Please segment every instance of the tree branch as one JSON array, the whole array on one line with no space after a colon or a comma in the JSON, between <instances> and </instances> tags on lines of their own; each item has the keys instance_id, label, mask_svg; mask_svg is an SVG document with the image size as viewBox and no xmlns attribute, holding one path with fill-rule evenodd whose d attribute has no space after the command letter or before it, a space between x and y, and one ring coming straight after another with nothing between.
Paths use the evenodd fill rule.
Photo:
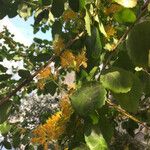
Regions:
<instances>
[{"instance_id":1,"label":"tree branch","mask_svg":"<svg viewBox=\"0 0 150 150\"><path fill-rule=\"evenodd\" d=\"M116 109L117 111L121 113L128 118L129 118L135 122L139 123L140 124L147 129L150 130L150 127L149 127L143 122L133 116L123 109L117 105L111 102L112 101L108 99L107 101L106 99L107 104L112 107Z\"/></svg>"},{"instance_id":2,"label":"tree branch","mask_svg":"<svg viewBox=\"0 0 150 150\"><path fill-rule=\"evenodd\" d=\"M52 56L45 65L40 68L32 75L26 79L21 83L13 90L11 91L13 92L8 93L5 97L0 100L0 106L6 102L10 100L9 99L13 96L17 94L16 93L20 90L26 85L30 83L37 74L39 74L39 72L45 68L50 65L55 58L57 56L53 55ZM75 41L84 35L84 32L81 32L80 34L75 37L75 38L70 40L66 45L65 48L67 48L72 45ZM64 51L63 49L61 53Z\"/></svg>"}]
</instances>

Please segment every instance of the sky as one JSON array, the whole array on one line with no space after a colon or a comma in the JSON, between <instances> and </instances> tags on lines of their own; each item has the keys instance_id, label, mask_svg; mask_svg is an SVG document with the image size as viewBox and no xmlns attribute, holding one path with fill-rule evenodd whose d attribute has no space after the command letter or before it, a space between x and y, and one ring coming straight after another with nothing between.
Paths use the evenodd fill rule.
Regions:
<instances>
[{"instance_id":1,"label":"sky","mask_svg":"<svg viewBox=\"0 0 150 150\"><path fill-rule=\"evenodd\" d=\"M48 31L45 33L43 33L40 31L36 34L34 36L33 31L33 27L30 25L34 23L33 15L32 17L31 17L26 21L18 16L17 16L13 18L11 18L11 19L6 16L7 17L5 17L1 20L0 21L0 31L2 31L3 27L3 26L7 26L7 27L11 33L13 33L15 36L15 40L19 42L23 43L27 46L29 46L32 42L34 37L50 40L52 39L50 31Z\"/></svg>"}]
</instances>

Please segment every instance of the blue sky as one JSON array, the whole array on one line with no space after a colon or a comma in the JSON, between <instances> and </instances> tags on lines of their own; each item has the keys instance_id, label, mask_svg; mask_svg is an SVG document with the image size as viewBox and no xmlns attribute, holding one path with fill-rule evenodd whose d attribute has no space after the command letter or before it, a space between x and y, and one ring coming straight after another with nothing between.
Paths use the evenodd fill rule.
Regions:
<instances>
[{"instance_id":1,"label":"blue sky","mask_svg":"<svg viewBox=\"0 0 150 150\"><path fill-rule=\"evenodd\" d=\"M24 45L29 45L31 44L34 37L38 37L44 39L51 40L52 36L51 38L51 32L49 31L45 32L47 33L43 33L40 31L36 34L34 36L33 32L33 29L31 25L32 23L33 25L34 21L33 17L31 17L26 21L25 21L21 18L18 16L14 17L16 18L11 18L11 19L7 17L6 17L1 20L0 21L0 32L5 24L9 30L9 31L15 35L15 40L19 42L26 44Z\"/></svg>"}]
</instances>

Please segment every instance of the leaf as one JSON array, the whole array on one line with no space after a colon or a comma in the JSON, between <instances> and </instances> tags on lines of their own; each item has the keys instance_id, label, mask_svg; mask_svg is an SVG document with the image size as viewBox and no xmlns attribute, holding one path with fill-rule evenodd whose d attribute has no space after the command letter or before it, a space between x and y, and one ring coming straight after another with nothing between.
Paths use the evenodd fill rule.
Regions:
<instances>
[{"instance_id":1,"label":"leaf","mask_svg":"<svg viewBox=\"0 0 150 150\"><path fill-rule=\"evenodd\" d=\"M100 61L100 57L102 50L102 46L101 41L100 34L97 28L98 27L92 26L91 29L91 36L87 36L86 38L86 42L85 45L86 43L87 53L88 65L88 69L91 70L94 66L98 66Z\"/></svg>"},{"instance_id":2,"label":"leaf","mask_svg":"<svg viewBox=\"0 0 150 150\"><path fill-rule=\"evenodd\" d=\"M125 69L125 70L129 70L133 71L135 67L133 64L133 63L129 57L126 51L121 51L118 53L118 57L113 64L113 66Z\"/></svg>"},{"instance_id":3,"label":"leaf","mask_svg":"<svg viewBox=\"0 0 150 150\"><path fill-rule=\"evenodd\" d=\"M56 85L57 84L52 81L51 81L47 83L46 82L44 89L44 94L49 94L54 95L56 92L58 86Z\"/></svg>"},{"instance_id":4,"label":"leaf","mask_svg":"<svg viewBox=\"0 0 150 150\"><path fill-rule=\"evenodd\" d=\"M64 10L64 0L53 0L52 7L51 6L51 11L55 18L56 16L57 18L61 16L63 14Z\"/></svg>"},{"instance_id":5,"label":"leaf","mask_svg":"<svg viewBox=\"0 0 150 150\"><path fill-rule=\"evenodd\" d=\"M34 146L30 145L26 145L25 148L25 150L34 150Z\"/></svg>"},{"instance_id":6,"label":"leaf","mask_svg":"<svg viewBox=\"0 0 150 150\"><path fill-rule=\"evenodd\" d=\"M32 56L31 59L31 61L38 62L43 62L47 61L51 58L51 54L49 53L40 53L36 56Z\"/></svg>"},{"instance_id":7,"label":"leaf","mask_svg":"<svg viewBox=\"0 0 150 150\"><path fill-rule=\"evenodd\" d=\"M137 4L137 0L114 0L115 2L123 6L128 8L132 8L136 6Z\"/></svg>"},{"instance_id":8,"label":"leaf","mask_svg":"<svg viewBox=\"0 0 150 150\"><path fill-rule=\"evenodd\" d=\"M78 12L80 7L80 0L69 0L69 5L72 10L76 12Z\"/></svg>"},{"instance_id":9,"label":"leaf","mask_svg":"<svg viewBox=\"0 0 150 150\"><path fill-rule=\"evenodd\" d=\"M146 72L142 71L138 71L140 72L137 72L137 74L141 81L144 93L148 96L150 96L150 75Z\"/></svg>"},{"instance_id":10,"label":"leaf","mask_svg":"<svg viewBox=\"0 0 150 150\"><path fill-rule=\"evenodd\" d=\"M41 24L39 23L45 19L47 21L49 17L49 10L47 9L43 9L45 10L38 10L40 11L36 13L38 13L36 17L35 15L35 19L34 24L35 26L39 24ZM36 37L35 39L37 39Z\"/></svg>"},{"instance_id":11,"label":"leaf","mask_svg":"<svg viewBox=\"0 0 150 150\"><path fill-rule=\"evenodd\" d=\"M133 82L132 81L131 73L121 68L113 67L109 69L104 72L101 76L100 80L103 86L108 89L116 93L126 93L130 91L132 87Z\"/></svg>"},{"instance_id":12,"label":"leaf","mask_svg":"<svg viewBox=\"0 0 150 150\"><path fill-rule=\"evenodd\" d=\"M85 145L83 144L77 147L72 149L73 150L91 150L88 148L89 147Z\"/></svg>"},{"instance_id":13,"label":"leaf","mask_svg":"<svg viewBox=\"0 0 150 150\"><path fill-rule=\"evenodd\" d=\"M150 67L149 61L150 61L149 57L150 49L150 35L149 37L150 33L150 21L143 21L143 22L136 24L130 32L128 36L128 38L126 42L127 48L128 53L131 59L135 65L142 67Z\"/></svg>"},{"instance_id":14,"label":"leaf","mask_svg":"<svg viewBox=\"0 0 150 150\"><path fill-rule=\"evenodd\" d=\"M99 108L103 106L105 103L106 96L106 92L104 88L97 82L87 82L86 84L82 85L82 87L77 90L71 97L71 101L72 105L78 114L83 115L81 116L86 116L90 113L94 112L94 110Z\"/></svg>"},{"instance_id":15,"label":"leaf","mask_svg":"<svg viewBox=\"0 0 150 150\"><path fill-rule=\"evenodd\" d=\"M96 35L95 47L93 49L92 56L94 59L98 59L100 56L102 49L102 45L100 36L99 32L97 28L93 29L96 31L94 31Z\"/></svg>"},{"instance_id":16,"label":"leaf","mask_svg":"<svg viewBox=\"0 0 150 150\"><path fill-rule=\"evenodd\" d=\"M86 0L82 0L78 1L80 2L80 10L84 9L85 8Z\"/></svg>"},{"instance_id":17,"label":"leaf","mask_svg":"<svg viewBox=\"0 0 150 150\"><path fill-rule=\"evenodd\" d=\"M31 77L31 75L29 71L27 70L21 69L18 71L18 75L22 78L24 79L27 78Z\"/></svg>"},{"instance_id":18,"label":"leaf","mask_svg":"<svg viewBox=\"0 0 150 150\"><path fill-rule=\"evenodd\" d=\"M4 140L2 143L7 150L12 149L11 143L7 141Z\"/></svg>"},{"instance_id":19,"label":"leaf","mask_svg":"<svg viewBox=\"0 0 150 150\"><path fill-rule=\"evenodd\" d=\"M129 23L133 23L136 19L136 16L134 12L130 9L126 8L125 8L120 11L115 13L114 16L114 17L116 20L117 21L120 23L127 23L125 22Z\"/></svg>"},{"instance_id":20,"label":"leaf","mask_svg":"<svg viewBox=\"0 0 150 150\"><path fill-rule=\"evenodd\" d=\"M131 90L127 93L119 93L121 94L113 93L113 94L115 98L121 106L121 107L130 112L136 112L138 108L140 97L141 99L142 93L142 84L138 77L132 73L130 75L132 78L133 84Z\"/></svg>"},{"instance_id":21,"label":"leaf","mask_svg":"<svg viewBox=\"0 0 150 150\"><path fill-rule=\"evenodd\" d=\"M4 73L5 72L7 71L7 68L0 64L0 71Z\"/></svg>"},{"instance_id":22,"label":"leaf","mask_svg":"<svg viewBox=\"0 0 150 150\"><path fill-rule=\"evenodd\" d=\"M88 12L86 8L86 14L84 18L85 22L85 27L89 36L91 36L91 20Z\"/></svg>"},{"instance_id":23,"label":"leaf","mask_svg":"<svg viewBox=\"0 0 150 150\"><path fill-rule=\"evenodd\" d=\"M11 78L13 76L10 74L1 74L0 77L0 81L5 81Z\"/></svg>"},{"instance_id":24,"label":"leaf","mask_svg":"<svg viewBox=\"0 0 150 150\"><path fill-rule=\"evenodd\" d=\"M43 6L47 6L51 4L52 2L52 0L40 0Z\"/></svg>"},{"instance_id":25,"label":"leaf","mask_svg":"<svg viewBox=\"0 0 150 150\"><path fill-rule=\"evenodd\" d=\"M2 105L0 105L0 124L6 121L9 116L10 110L12 105L10 104L12 104L11 101L8 101L6 102Z\"/></svg>"},{"instance_id":26,"label":"leaf","mask_svg":"<svg viewBox=\"0 0 150 150\"><path fill-rule=\"evenodd\" d=\"M21 17L25 19L25 20L31 16L32 15L32 11L31 6L30 8L27 4L23 3L19 5L18 8L18 13L20 16Z\"/></svg>"},{"instance_id":27,"label":"leaf","mask_svg":"<svg viewBox=\"0 0 150 150\"><path fill-rule=\"evenodd\" d=\"M9 123L5 122L1 124L0 125L0 134L4 134L8 133L11 128L11 125Z\"/></svg>"},{"instance_id":28,"label":"leaf","mask_svg":"<svg viewBox=\"0 0 150 150\"><path fill-rule=\"evenodd\" d=\"M55 34L59 34L59 36L62 32L62 26L61 22L56 20L53 24L52 27L52 35L54 39L55 35Z\"/></svg>"},{"instance_id":29,"label":"leaf","mask_svg":"<svg viewBox=\"0 0 150 150\"><path fill-rule=\"evenodd\" d=\"M107 118L105 114L105 116L102 114L100 114L99 119L99 123L100 129L102 133L103 136L107 142L108 143L110 143L113 135L114 133L114 125L112 121L108 118Z\"/></svg>"},{"instance_id":30,"label":"leaf","mask_svg":"<svg viewBox=\"0 0 150 150\"><path fill-rule=\"evenodd\" d=\"M89 132L91 133L85 133L85 140L87 145L90 149L91 150L108 150L109 149L106 142L101 133L96 131L96 130L93 129Z\"/></svg>"},{"instance_id":31,"label":"leaf","mask_svg":"<svg viewBox=\"0 0 150 150\"><path fill-rule=\"evenodd\" d=\"M17 16L17 12L18 6L19 3L17 2L13 2L15 3L11 3L8 9L8 16L9 18L13 18L13 17Z\"/></svg>"}]
</instances>

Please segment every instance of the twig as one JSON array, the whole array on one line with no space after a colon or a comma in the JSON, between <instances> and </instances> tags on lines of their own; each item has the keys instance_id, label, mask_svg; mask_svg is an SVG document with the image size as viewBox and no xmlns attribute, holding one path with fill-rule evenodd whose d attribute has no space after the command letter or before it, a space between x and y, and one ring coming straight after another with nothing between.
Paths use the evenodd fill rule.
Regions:
<instances>
[{"instance_id":1,"label":"twig","mask_svg":"<svg viewBox=\"0 0 150 150\"><path fill-rule=\"evenodd\" d=\"M53 55L52 56L45 65L40 68L32 75L26 79L21 83L13 90L11 91L13 92L8 93L5 97L0 100L0 106L4 103L8 101L9 101L9 100L12 96L16 95L16 93L20 90L26 85L30 83L37 74L39 74L39 72L45 68L50 65L55 58L57 56ZM81 32L80 34L73 39L68 42L65 47L66 48L67 48L72 45L75 41L84 35L84 32Z\"/></svg>"},{"instance_id":2,"label":"twig","mask_svg":"<svg viewBox=\"0 0 150 150\"><path fill-rule=\"evenodd\" d=\"M123 109L117 105L111 102L112 101L108 99L108 100L105 101L107 102L109 106L111 106L117 110L117 111L121 113L125 116L129 118L135 122L139 123L140 124L147 129L150 130L150 127L149 127L143 122L133 116Z\"/></svg>"}]
</instances>

